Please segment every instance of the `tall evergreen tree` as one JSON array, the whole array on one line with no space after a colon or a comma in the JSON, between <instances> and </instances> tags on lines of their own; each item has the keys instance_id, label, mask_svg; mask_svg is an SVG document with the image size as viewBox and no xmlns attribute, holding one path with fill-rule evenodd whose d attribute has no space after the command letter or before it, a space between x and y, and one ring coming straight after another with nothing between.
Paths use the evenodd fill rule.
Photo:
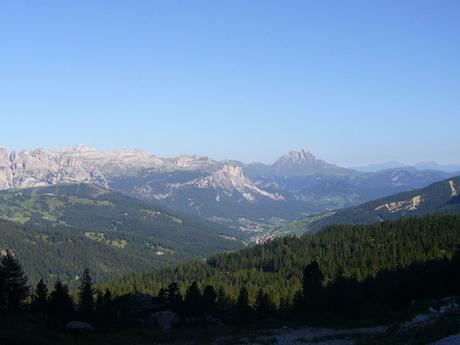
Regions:
<instances>
[{"instance_id":1,"label":"tall evergreen tree","mask_svg":"<svg viewBox=\"0 0 460 345\"><path fill-rule=\"evenodd\" d=\"M228 313L229 312L232 305L232 302L228 295L223 287L220 287L217 292L217 304L216 309L217 307L217 314L220 318L224 319L224 318Z\"/></svg>"},{"instance_id":2,"label":"tall evergreen tree","mask_svg":"<svg viewBox=\"0 0 460 345\"><path fill-rule=\"evenodd\" d=\"M198 315L202 314L201 292L196 282L194 281L189 287L186 292L186 294L184 300L184 312L188 315Z\"/></svg>"},{"instance_id":3,"label":"tall evergreen tree","mask_svg":"<svg viewBox=\"0 0 460 345\"><path fill-rule=\"evenodd\" d=\"M305 310L307 314L311 314L318 313L321 309L323 305L324 293L324 288L323 284L324 276L319 267L318 263L316 261L312 261L304 270L303 275L303 282L302 289L304 301Z\"/></svg>"},{"instance_id":4,"label":"tall evergreen tree","mask_svg":"<svg viewBox=\"0 0 460 345\"><path fill-rule=\"evenodd\" d=\"M236 308L237 315L236 316L240 319L238 320L241 324L246 322L251 318L251 314L252 310L249 304L249 293L248 289L244 286L242 286L239 292Z\"/></svg>"},{"instance_id":5,"label":"tall evergreen tree","mask_svg":"<svg viewBox=\"0 0 460 345\"><path fill-rule=\"evenodd\" d=\"M207 285L204 290L203 293L202 301L203 307L204 312L212 315L216 315L217 313L217 294L213 286L209 285Z\"/></svg>"},{"instance_id":6,"label":"tall evergreen tree","mask_svg":"<svg viewBox=\"0 0 460 345\"><path fill-rule=\"evenodd\" d=\"M27 284L27 278L25 275L21 266L14 256L11 251L7 251L6 255L0 259L0 308L17 309L22 301L28 296L30 290Z\"/></svg>"},{"instance_id":7,"label":"tall evergreen tree","mask_svg":"<svg viewBox=\"0 0 460 345\"><path fill-rule=\"evenodd\" d=\"M257 313L258 319L263 320L274 314L275 308L274 304L271 299L269 295L261 289L260 289L257 294L256 299L255 309Z\"/></svg>"},{"instance_id":8,"label":"tall evergreen tree","mask_svg":"<svg viewBox=\"0 0 460 345\"><path fill-rule=\"evenodd\" d=\"M57 319L63 321L68 321L73 318L74 308L74 304L68 290L68 287L58 280L55 284L54 289L51 293L49 299L49 312Z\"/></svg>"},{"instance_id":9,"label":"tall evergreen tree","mask_svg":"<svg viewBox=\"0 0 460 345\"><path fill-rule=\"evenodd\" d=\"M47 312L48 302L48 289L46 285L43 280L44 279L40 279L36 286L34 293L32 297L32 306L33 308L36 312L45 313Z\"/></svg>"},{"instance_id":10,"label":"tall evergreen tree","mask_svg":"<svg viewBox=\"0 0 460 345\"><path fill-rule=\"evenodd\" d=\"M83 318L87 319L87 320L91 318L94 310L94 291L92 285L92 280L88 269L86 267L82 275L81 279L81 283L79 289L78 298L79 296L79 305L78 303L79 310Z\"/></svg>"},{"instance_id":11,"label":"tall evergreen tree","mask_svg":"<svg viewBox=\"0 0 460 345\"><path fill-rule=\"evenodd\" d=\"M95 293L96 295L94 308L95 310L96 317L98 320L98 321L103 318L103 314L104 304L103 294L101 290L97 289Z\"/></svg>"},{"instance_id":12,"label":"tall evergreen tree","mask_svg":"<svg viewBox=\"0 0 460 345\"><path fill-rule=\"evenodd\" d=\"M161 288L158 293L158 297L161 304L167 304L168 302L168 293L166 289L162 288Z\"/></svg>"},{"instance_id":13,"label":"tall evergreen tree","mask_svg":"<svg viewBox=\"0 0 460 345\"><path fill-rule=\"evenodd\" d=\"M167 291L168 300L168 304L172 310L176 311L177 312L181 311L183 302L179 287L177 283L173 282L174 283L169 284Z\"/></svg>"},{"instance_id":14,"label":"tall evergreen tree","mask_svg":"<svg viewBox=\"0 0 460 345\"><path fill-rule=\"evenodd\" d=\"M457 249L452 258L452 264L453 268L452 277L453 283L455 290L456 294L460 294L460 246L458 246Z\"/></svg>"},{"instance_id":15,"label":"tall evergreen tree","mask_svg":"<svg viewBox=\"0 0 460 345\"><path fill-rule=\"evenodd\" d=\"M110 311L112 309L113 305L113 299L112 292L108 289L106 289L104 294L103 297L103 304L106 311Z\"/></svg>"},{"instance_id":16,"label":"tall evergreen tree","mask_svg":"<svg viewBox=\"0 0 460 345\"><path fill-rule=\"evenodd\" d=\"M107 289L103 294L101 290L97 290L96 295L94 315L95 315L94 320L99 324L106 324L114 319L113 310L114 308L113 303L113 299L111 291Z\"/></svg>"}]
</instances>

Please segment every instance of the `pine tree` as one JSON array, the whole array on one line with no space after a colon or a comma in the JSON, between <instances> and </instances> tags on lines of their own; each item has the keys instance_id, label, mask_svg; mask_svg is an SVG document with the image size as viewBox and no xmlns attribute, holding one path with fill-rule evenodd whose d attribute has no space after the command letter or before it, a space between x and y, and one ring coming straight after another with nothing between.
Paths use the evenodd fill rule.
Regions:
<instances>
[{"instance_id":1,"label":"pine tree","mask_svg":"<svg viewBox=\"0 0 460 345\"><path fill-rule=\"evenodd\" d=\"M158 293L158 297L161 304L167 304L168 302L168 291L163 288L161 288Z\"/></svg>"},{"instance_id":2,"label":"pine tree","mask_svg":"<svg viewBox=\"0 0 460 345\"><path fill-rule=\"evenodd\" d=\"M228 313L232 304L232 302L222 286L218 289L217 296L217 312L218 316L223 320Z\"/></svg>"},{"instance_id":3,"label":"pine tree","mask_svg":"<svg viewBox=\"0 0 460 345\"><path fill-rule=\"evenodd\" d=\"M251 318L251 314L252 310L249 304L249 294L248 289L244 286L242 286L239 292L236 308L237 316L236 314L237 322L244 323L248 321Z\"/></svg>"},{"instance_id":4,"label":"pine tree","mask_svg":"<svg viewBox=\"0 0 460 345\"><path fill-rule=\"evenodd\" d=\"M46 285L43 280L44 279L40 279L40 280L36 286L35 291L32 297L32 306L35 311L41 313L45 313L47 312L48 302L48 289Z\"/></svg>"},{"instance_id":5,"label":"pine tree","mask_svg":"<svg viewBox=\"0 0 460 345\"><path fill-rule=\"evenodd\" d=\"M181 312L183 302L179 287L177 283L173 282L173 283L169 284L167 291L168 300L168 304L171 309L177 312Z\"/></svg>"},{"instance_id":6,"label":"pine tree","mask_svg":"<svg viewBox=\"0 0 460 345\"><path fill-rule=\"evenodd\" d=\"M260 289L256 297L256 302L255 309L260 320L263 320L267 318L271 315L274 314L275 307L271 299L270 300L270 296L261 289Z\"/></svg>"},{"instance_id":7,"label":"pine tree","mask_svg":"<svg viewBox=\"0 0 460 345\"><path fill-rule=\"evenodd\" d=\"M184 312L188 315L198 315L202 314L203 307L201 302L201 292L196 282L194 280L187 290L184 301Z\"/></svg>"},{"instance_id":8,"label":"pine tree","mask_svg":"<svg viewBox=\"0 0 460 345\"><path fill-rule=\"evenodd\" d=\"M74 304L69 294L68 287L59 281L55 283L54 289L51 293L49 299L49 312L57 319L63 321L68 321L73 318L74 308Z\"/></svg>"},{"instance_id":9,"label":"pine tree","mask_svg":"<svg viewBox=\"0 0 460 345\"><path fill-rule=\"evenodd\" d=\"M303 283L302 288L304 300L305 310L307 314L313 314L321 311L323 298L324 298L324 289L323 284L324 276L321 271L317 262L313 261L306 267L303 273Z\"/></svg>"},{"instance_id":10,"label":"pine tree","mask_svg":"<svg viewBox=\"0 0 460 345\"><path fill-rule=\"evenodd\" d=\"M212 315L216 315L217 311L217 294L213 286L209 285L207 286L206 286L204 290L202 299L203 307L204 312Z\"/></svg>"},{"instance_id":11,"label":"pine tree","mask_svg":"<svg viewBox=\"0 0 460 345\"><path fill-rule=\"evenodd\" d=\"M94 311L94 315L93 319L99 324L107 324L114 319L113 310L113 303L112 294L110 290L107 288L103 294L101 290L97 290L96 295L95 306Z\"/></svg>"},{"instance_id":12,"label":"pine tree","mask_svg":"<svg viewBox=\"0 0 460 345\"><path fill-rule=\"evenodd\" d=\"M112 292L108 289L106 289L104 294L103 299L104 308L108 311L109 311L112 309L113 305L113 299Z\"/></svg>"},{"instance_id":13,"label":"pine tree","mask_svg":"<svg viewBox=\"0 0 460 345\"><path fill-rule=\"evenodd\" d=\"M91 319L94 308L94 296L93 298L94 291L92 286L92 282L89 271L86 267L82 276L78 294L79 298L79 310L83 318L87 320Z\"/></svg>"},{"instance_id":14,"label":"pine tree","mask_svg":"<svg viewBox=\"0 0 460 345\"><path fill-rule=\"evenodd\" d=\"M96 316L99 321L102 319L103 319L104 301L104 297L102 292L98 289L95 294L96 294L95 305L94 307Z\"/></svg>"},{"instance_id":15,"label":"pine tree","mask_svg":"<svg viewBox=\"0 0 460 345\"><path fill-rule=\"evenodd\" d=\"M459 294L460 292L460 246L458 246L452 258L452 277L454 288L455 293Z\"/></svg>"},{"instance_id":16,"label":"pine tree","mask_svg":"<svg viewBox=\"0 0 460 345\"><path fill-rule=\"evenodd\" d=\"M22 301L28 296L30 290L27 284L27 278L24 274L22 267L11 252L7 250L7 254L0 259L0 308L17 309Z\"/></svg>"}]
</instances>

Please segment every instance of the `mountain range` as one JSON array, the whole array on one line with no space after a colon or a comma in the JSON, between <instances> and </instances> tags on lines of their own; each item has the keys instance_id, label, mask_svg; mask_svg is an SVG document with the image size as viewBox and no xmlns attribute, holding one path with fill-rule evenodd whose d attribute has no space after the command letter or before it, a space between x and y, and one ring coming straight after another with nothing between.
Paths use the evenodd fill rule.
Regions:
<instances>
[{"instance_id":1,"label":"mountain range","mask_svg":"<svg viewBox=\"0 0 460 345\"><path fill-rule=\"evenodd\" d=\"M460 213L460 176L456 176L443 181L437 182L432 184L427 187L397 194L387 197L371 201L358 206L327 212L306 217L293 223L280 228L275 231L277 236L285 234L312 232L317 232L329 225L342 224L368 224L377 223L411 217L420 216L437 213L448 214L456 214Z\"/></svg>"},{"instance_id":2,"label":"mountain range","mask_svg":"<svg viewBox=\"0 0 460 345\"><path fill-rule=\"evenodd\" d=\"M155 203L176 212L198 216L239 230L253 233L255 237L270 230L279 225L306 215L352 206L377 198L416 188L420 188L453 175L445 172L419 169L407 167L367 173L345 168L320 160L307 150L292 151L281 157L272 164L254 163L247 164L237 161L220 161L194 155L186 155L170 158L163 158L138 150L100 151L80 145L70 149L50 150L40 149L9 153L6 149L0 149L0 189L12 189L65 184L86 183L120 192L135 198Z\"/></svg>"},{"instance_id":3,"label":"mountain range","mask_svg":"<svg viewBox=\"0 0 460 345\"><path fill-rule=\"evenodd\" d=\"M315 232L330 224L345 223L370 223L435 212L459 212L458 194L459 178L445 172L404 167L367 173L341 167L322 161L306 150L291 151L271 164L255 163L246 164L238 161L219 161L193 154L164 159L139 150L99 151L80 145L70 149L11 152L0 150L0 250L11 248L23 258L26 270L32 280L43 278L51 282L58 277L72 285L79 268L95 263L94 276L96 280L110 279L131 272L139 272L175 264L191 259L203 259L213 254L241 249L249 242L263 242L272 237L292 233Z\"/></svg>"},{"instance_id":4,"label":"mountain range","mask_svg":"<svg viewBox=\"0 0 460 345\"><path fill-rule=\"evenodd\" d=\"M364 166L355 167L351 168L362 172L377 172L383 170L412 167L421 170L433 170L445 172L450 173L460 173L460 164L440 164L433 161L421 162L411 165L407 164L397 161L388 161L390 162L379 163L366 165Z\"/></svg>"}]
</instances>

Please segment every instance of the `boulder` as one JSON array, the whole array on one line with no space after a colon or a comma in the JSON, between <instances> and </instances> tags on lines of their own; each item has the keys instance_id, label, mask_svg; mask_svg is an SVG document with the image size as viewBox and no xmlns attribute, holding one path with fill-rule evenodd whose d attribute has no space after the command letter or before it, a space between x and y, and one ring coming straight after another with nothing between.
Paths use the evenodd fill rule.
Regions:
<instances>
[{"instance_id":1,"label":"boulder","mask_svg":"<svg viewBox=\"0 0 460 345\"><path fill-rule=\"evenodd\" d=\"M147 323L151 325L155 325L159 327L160 329L165 330L170 330L179 320L178 316L173 311L169 310L164 310L166 311L161 311L151 314L149 318L147 319Z\"/></svg>"},{"instance_id":2,"label":"boulder","mask_svg":"<svg viewBox=\"0 0 460 345\"><path fill-rule=\"evenodd\" d=\"M90 324L83 321L80 321L76 320L70 322L65 325L65 329L72 332L79 333L90 333L95 331L95 328Z\"/></svg>"}]
</instances>

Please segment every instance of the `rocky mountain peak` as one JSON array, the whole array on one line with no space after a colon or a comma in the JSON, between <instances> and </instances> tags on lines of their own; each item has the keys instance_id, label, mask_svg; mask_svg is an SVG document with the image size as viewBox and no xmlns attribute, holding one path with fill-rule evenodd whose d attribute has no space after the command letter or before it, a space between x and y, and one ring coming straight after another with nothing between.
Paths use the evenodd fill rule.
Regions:
<instances>
[{"instance_id":1,"label":"rocky mountain peak","mask_svg":"<svg viewBox=\"0 0 460 345\"><path fill-rule=\"evenodd\" d=\"M0 147L0 162L9 160L8 157L8 153L6 149L2 147Z\"/></svg>"},{"instance_id":2,"label":"rocky mountain peak","mask_svg":"<svg viewBox=\"0 0 460 345\"><path fill-rule=\"evenodd\" d=\"M12 184L12 176L11 163L8 154L7 150L3 148L0 148L0 189L7 188L11 188Z\"/></svg>"},{"instance_id":3,"label":"rocky mountain peak","mask_svg":"<svg viewBox=\"0 0 460 345\"><path fill-rule=\"evenodd\" d=\"M343 168L341 168L335 165L326 163L325 161L318 159L308 150L303 149L299 151L292 151L281 157L272 165L273 173L279 176L301 176L318 174L339 175L350 173L353 171Z\"/></svg>"},{"instance_id":4,"label":"rocky mountain peak","mask_svg":"<svg viewBox=\"0 0 460 345\"><path fill-rule=\"evenodd\" d=\"M215 180L219 182L223 186L228 186L229 189L239 187L244 187L246 184L251 183L247 177L243 173L242 169L238 166L234 166L226 164L221 169L217 171L212 175Z\"/></svg>"},{"instance_id":5,"label":"rocky mountain peak","mask_svg":"<svg viewBox=\"0 0 460 345\"><path fill-rule=\"evenodd\" d=\"M259 197L265 197L274 200L284 200L283 196L276 193L270 193L259 188L248 178L245 176L241 167L233 165L226 164L220 169L219 169L199 180L198 184L200 188L213 188L217 190L220 189L230 194L236 192L240 193L242 197L248 201L253 202Z\"/></svg>"},{"instance_id":6,"label":"rocky mountain peak","mask_svg":"<svg viewBox=\"0 0 460 345\"><path fill-rule=\"evenodd\" d=\"M217 167L221 165L220 163L210 158L196 155L181 155L176 157L165 159L179 169L190 170L209 170Z\"/></svg>"},{"instance_id":7,"label":"rocky mountain peak","mask_svg":"<svg viewBox=\"0 0 460 345\"><path fill-rule=\"evenodd\" d=\"M305 149L302 149L298 151L293 150L282 156L276 161L275 161L274 165L285 164L302 164L314 162L317 160L315 156L309 151Z\"/></svg>"},{"instance_id":8,"label":"rocky mountain peak","mask_svg":"<svg viewBox=\"0 0 460 345\"><path fill-rule=\"evenodd\" d=\"M83 144L78 144L73 147L73 151L78 152L95 151L95 150L90 148L87 146Z\"/></svg>"},{"instance_id":9,"label":"rocky mountain peak","mask_svg":"<svg viewBox=\"0 0 460 345\"><path fill-rule=\"evenodd\" d=\"M287 154L281 157L279 160L284 161L288 161L286 162L301 164L307 162L312 162L316 161L316 157L309 151L304 149L299 150L301 151L291 151Z\"/></svg>"}]
</instances>

